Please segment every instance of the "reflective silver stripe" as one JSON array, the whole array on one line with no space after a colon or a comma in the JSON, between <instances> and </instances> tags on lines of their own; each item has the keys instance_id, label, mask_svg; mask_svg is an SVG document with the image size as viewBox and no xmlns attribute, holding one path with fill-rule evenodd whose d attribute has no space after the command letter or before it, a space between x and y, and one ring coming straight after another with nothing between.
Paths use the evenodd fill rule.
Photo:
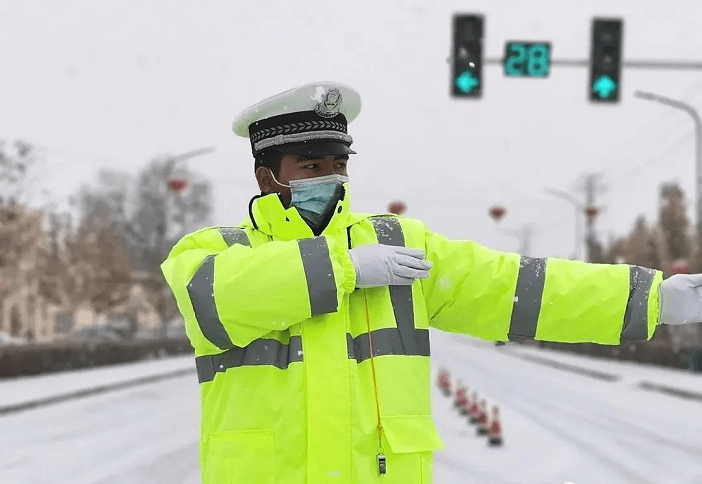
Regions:
<instances>
[{"instance_id":1,"label":"reflective silver stripe","mask_svg":"<svg viewBox=\"0 0 702 484\"><path fill-rule=\"evenodd\" d=\"M328 313L336 312L338 307L337 298L337 290L328 246L325 237L317 237L313 238L303 239L298 241L307 282L312 316Z\"/></svg>"},{"instance_id":2,"label":"reflective silver stripe","mask_svg":"<svg viewBox=\"0 0 702 484\"><path fill-rule=\"evenodd\" d=\"M346 336L347 342L347 346L348 358L351 359L355 359L356 357L356 351L353 336L349 333L347 333Z\"/></svg>"},{"instance_id":3,"label":"reflective silver stripe","mask_svg":"<svg viewBox=\"0 0 702 484\"><path fill-rule=\"evenodd\" d=\"M630 266L630 284L629 299L627 305L621 337L621 341L632 340L645 340L648 336L648 299L656 272L654 270L637 266Z\"/></svg>"},{"instance_id":4,"label":"reflective silver stripe","mask_svg":"<svg viewBox=\"0 0 702 484\"><path fill-rule=\"evenodd\" d=\"M211 342L221 349L229 349L234 345L218 317L214 296L214 256L207 256L187 287L197 321L204 336ZM243 229L231 227L218 227L219 232L226 244L230 247L235 244L250 246L248 237Z\"/></svg>"},{"instance_id":5,"label":"reflective silver stripe","mask_svg":"<svg viewBox=\"0 0 702 484\"><path fill-rule=\"evenodd\" d=\"M232 348L233 344L219 318L216 307L214 296L214 268L215 256L211 255L206 257L202 264L193 277L187 287L197 321L203 334L208 340L221 349L227 349Z\"/></svg>"},{"instance_id":6,"label":"reflective silver stripe","mask_svg":"<svg viewBox=\"0 0 702 484\"><path fill-rule=\"evenodd\" d=\"M399 330L394 328L385 328L383 329L375 330L371 332L373 352L373 357L388 355L421 356L430 356L429 330L424 329L415 329L412 338L412 343L411 347L407 347ZM370 358L369 333L363 333L354 338L347 332L347 337L348 355L350 359L354 359L359 363Z\"/></svg>"},{"instance_id":7,"label":"reflective silver stripe","mask_svg":"<svg viewBox=\"0 0 702 484\"><path fill-rule=\"evenodd\" d=\"M291 336L289 344L284 344L274 339L259 339L255 340L245 347L234 347L220 354L196 357L196 365L199 383L212 381L217 373L224 372L231 368L246 366L256 366L269 365L281 369L287 369L290 363L303 361L302 345L300 336Z\"/></svg>"},{"instance_id":8,"label":"reflective silver stripe","mask_svg":"<svg viewBox=\"0 0 702 484\"><path fill-rule=\"evenodd\" d=\"M391 285L389 288L392 305L402 347L407 349L407 354L421 354L419 344L416 338L414 322L412 292L411 286L401 285ZM399 220L392 217L378 217L370 219L373 225L380 244L395 246L405 246L404 235Z\"/></svg>"},{"instance_id":9,"label":"reflective silver stripe","mask_svg":"<svg viewBox=\"0 0 702 484\"><path fill-rule=\"evenodd\" d=\"M255 143L253 148L257 151L274 146L283 144L294 143L325 139L337 140L342 141L350 145L353 141L352 137L348 134L330 130L324 131L313 131L300 133L296 133L285 135L281 134L273 137L264 139Z\"/></svg>"},{"instance_id":10,"label":"reflective silver stripe","mask_svg":"<svg viewBox=\"0 0 702 484\"><path fill-rule=\"evenodd\" d=\"M512 339L534 338L541 306L545 281L546 259L542 258L533 258L522 256L519 271L508 337Z\"/></svg>"},{"instance_id":11,"label":"reflective silver stripe","mask_svg":"<svg viewBox=\"0 0 702 484\"><path fill-rule=\"evenodd\" d=\"M231 227L218 227L218 230L228 247L230 247L235 244L238 244L246 246L251 246L250 241L246 233L243 229Z\"/></svg>"}]
</instances>

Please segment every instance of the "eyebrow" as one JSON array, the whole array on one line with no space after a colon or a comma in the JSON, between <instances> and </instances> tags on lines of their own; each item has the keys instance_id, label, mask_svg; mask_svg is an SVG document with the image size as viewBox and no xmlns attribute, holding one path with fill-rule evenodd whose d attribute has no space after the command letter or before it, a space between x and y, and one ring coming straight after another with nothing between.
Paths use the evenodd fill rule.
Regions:
<instances>
[{"instance_id":1,"label":"eyebrow","mask_svg":"<svg viewBox=\"0 0 702 484\"><path fill-rule=\"evenodd\" d=\"M303 162L315 160L322 160L323 158L312 156L304 156L300 155L298 160L296 160L299 164L299 162ZM348 161L349 157L348 154L342 154L344 155L339 155L335 157L334 161L341 159L347 159Z\"/></svg>"}]
</instances>

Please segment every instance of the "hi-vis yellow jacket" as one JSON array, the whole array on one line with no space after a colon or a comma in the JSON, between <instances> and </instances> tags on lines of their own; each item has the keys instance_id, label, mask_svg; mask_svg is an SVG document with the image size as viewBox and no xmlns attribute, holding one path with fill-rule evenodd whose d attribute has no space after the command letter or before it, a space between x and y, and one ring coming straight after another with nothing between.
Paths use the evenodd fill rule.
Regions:
<instances>
[{"instance_id":1,"label":"hi-vis yellow jacket","mask_svg":"<svg viewBox=\"0 0 702 484\"><path fill-rule=\"evenodd\" d=\"M432 478L432 452L443 446L432 420L430 402L429 326L495 341L513 338L609 344L652 337L658 318L658 288L663 275L649 269L624 265L598 265L554 259L537 259L493 251L469 241L452 241L429 231L421 222L403 217L352 214L345 195L325 231L316 238L294 208L285 210L276 195L267 195L252 203L251 217L239 227L211 227L185 236L172 250L162 267L185 321L188 336L195 350L202 404L200 459L203 484L428 484ZM346 249L374 243L422 248L433 263L429 278L409 285L355 289L355 270ZM377 454L387 455L387 474L379 476Z\"/></svg>"}]
</instances>

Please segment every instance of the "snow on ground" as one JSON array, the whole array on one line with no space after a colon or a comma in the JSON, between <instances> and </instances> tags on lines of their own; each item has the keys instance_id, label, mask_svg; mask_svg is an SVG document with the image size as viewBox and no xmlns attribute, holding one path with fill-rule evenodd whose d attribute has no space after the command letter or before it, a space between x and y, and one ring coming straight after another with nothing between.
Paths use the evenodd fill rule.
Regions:
<instances>
[{"instance_id":1,"label":"snow on ground","mask_svg":"<svg viewBox=\"0 0 702 484\"><path fill-rule=\"evenodd\" d=\"M199 482L198 457L199 390L195 373L160 381L151 385L140 385L114 392L47 406L43 408L0 417L0 484L162 484L185 483L194 484ZM179 358L171 358L150 364L171 369L183 366ZM4 392L4 383L0 390Z\"/></svg>"},{"instance_id":2,"label":"snow on ground","mask_svg":"<svg viewBox=\"0 0 702 484\"><path fill-rule=\"evenodd\" d=\"M0 414L5 409L29 402L35 402L77 393L90 389L131 381L148 378L169 373L191 370L195 373L195 365L193 356L179 356L161 359L127 363L105 367L99 367L8 379L0 379Z\"/></svg>"},{"instance_id":3,"label":"snow on ground","mask_svg":"<svg viewBox=\"0 0 702 484\"><path fill-rule=\"evenodd\" d=\"M499 404L506 444L501 448L488 447L485 437L475 436L475 428L453 408L452 399L442 396L432 381L435 419L446 448L435 455L435 484L533 484L702 483L702 403L640 388L642 381L702 392L702 374L592 358L512 344L500 347L466 337L431 331L433 370L443 366L490 404ZM0 417L0 484L86 483L115 484L198 484L198 454L199 390L194 372L177 377ZM135 364L0 381L0 404L17 403L23 398L38 399L59 393L161 373L171 373L195 366L192 357L178 357ZM547 365L550 360L572 367L587 368L618 377L614 380L604 380Z\"/></svg>"},{"instance_id":4,"label":"snow on ground","mask_svg":"<svg viewBox=\"0 0 702 484\"><path fill-rule=\"evenodd\" d=\"M637 384L642 380L674 384L678 387L700 389L700 375L669 369L590 358L510 344L500 347L470 338L432 331L432 358L435 371L442 366L451 371L454 383L459 379L472 391L476 391L491 404L498 404L503 420L505 448L489 448L484 438L478 438L453 408L451 400L442 396L434 383L434 416L447 448L436 454L435 483L576 483L702 483L702 403L641 389ZM520 358L525 353L620 376L620 380L610 381L584 376Z\"/></svg>"}]
</instances>

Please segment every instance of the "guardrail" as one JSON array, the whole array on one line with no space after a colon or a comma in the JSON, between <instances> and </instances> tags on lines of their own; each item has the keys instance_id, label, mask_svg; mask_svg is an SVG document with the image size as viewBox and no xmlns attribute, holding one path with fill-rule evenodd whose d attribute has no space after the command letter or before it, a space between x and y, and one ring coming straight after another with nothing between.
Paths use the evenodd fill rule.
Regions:
<instances>
[{"instance_id":1,"label":"guardrail","mask_svg":"<svg viewBox=\"0 0 702 484\"><path fill-rule=\"evenodd\" d=\"M662 366L694 370L691 359L694 352L691 350L675 351L669 346L650 342L632 343L627 343L617 346L600 345L591 343L563 343L540 342L536 343L540 347L588 355L627 361L632 361Z\"/></svg>"}]
</instances>

